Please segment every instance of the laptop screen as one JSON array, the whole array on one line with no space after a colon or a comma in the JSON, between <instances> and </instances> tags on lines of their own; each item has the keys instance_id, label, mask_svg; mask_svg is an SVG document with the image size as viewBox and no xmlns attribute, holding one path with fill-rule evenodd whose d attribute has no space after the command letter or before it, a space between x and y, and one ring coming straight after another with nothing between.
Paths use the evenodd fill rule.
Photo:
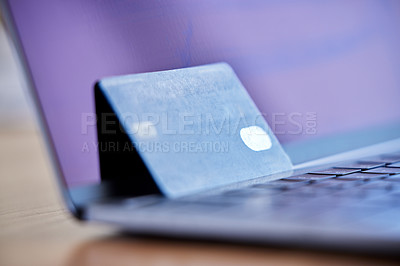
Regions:
<instances>
[{"instance_id":1,"label":"laptop screen","mask_svg":"<svg viewBox=\"0 0 400 266\"><path fill-rule=\"evenodd\" d=\"M230 64L280 141L285 145L337 135L400 121L400 1L395 1L251 1L146 1L92 1L17 0L9 2L10 12L45 118L67 184L72 187L100 182L98 151L102 147L97 143L93 84L98 80L110 76L173 69L225 61Z\"/></svg>"}]
</instances>

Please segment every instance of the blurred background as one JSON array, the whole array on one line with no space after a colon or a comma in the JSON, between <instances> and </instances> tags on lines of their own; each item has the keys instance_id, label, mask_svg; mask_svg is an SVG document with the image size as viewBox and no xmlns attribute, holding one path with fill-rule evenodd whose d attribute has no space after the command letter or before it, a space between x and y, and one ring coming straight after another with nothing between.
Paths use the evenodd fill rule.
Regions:
<instances>
[{"instance_id":1,"label":"blurred background","mask_svg":"<svg viewBox=\"0 0 400 266\"><path fill-rule=\"evenodd\" d=\"M11 42L8 38L3 24L0 19L0 128L3 129L9 128L28 129L32 129L33 125L33 115L29 98L23 85L23 80L16 62Z\"/></svg>"}]
</instances>

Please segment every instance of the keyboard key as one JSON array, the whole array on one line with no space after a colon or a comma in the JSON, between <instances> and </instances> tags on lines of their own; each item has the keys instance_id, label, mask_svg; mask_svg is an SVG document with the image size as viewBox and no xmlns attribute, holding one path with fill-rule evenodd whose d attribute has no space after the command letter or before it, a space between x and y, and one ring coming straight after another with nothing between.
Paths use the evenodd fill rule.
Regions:
<instances>
[{"instance_id":1,"label":"keyboard key","mask_svg":"<svg viewBox=\"0 0 400 266\"><path fill-rule=\"evenodd\" d=\"M318 170L310 172L309 174L313 174L328 175L345 175L353 173L359 172L362 170L360 169L352 169L334 168L330 168L328 169Z\"/></svg>"},{"instance_id":2,"label":"keyboard key","mask_svg":"<svg viewBox=\"0 0 400 266\"><path fill-rule=\"evenodd\" d=\"M400 174L400 168L396 168L382 167L378 167L380 168L369 169L371 170L362 171L365 173L371 173L388 174Z\"/></svg>"},{"instance_id":3,"label":"keyboard key","mask_svg":"<svg viewBox=\"0 0 400 266\"><path fill-rule=\"evenodd\" d=\"M396 162L398 163L394 163L387 165L387 167L396 168L400 168L400 162Z\"/></svg>"},{"instance_id":4,"label":"keyboard key","mask_svg":"<svg viewBox=\"0 0 400 266\"><path fill-rule=\"evenodd\" d=\"M335 168L351 169L355 169L368 170L374 168L385 166L385 164L384 163L380 163L364 161L357 161L359 162L355 162L346 164L344 163L334 167Z\"/></svg>"},{"instance_id":5,"label":"keyboard key","mask_svg":"<svg viewBox=\"0 0 400 266\"><path fill-rule=\"evenodd\" d=\"M282 180L289 181L298 180L302 180L314 182L337 177L335 176L337 175L325 175L307 174L303 174L301 175L291 176L286 178L280 179Z\"/></svg>"},{"instance_id":6,"label":"keyboard key","mask_svg":"<svg viewBox=\"0 0 400 266\"><path fill-rule=\"evenodd\" d=\"M378 174L368 173L358 172L360 173L355 173L343 176L339 176L335 179L340 180L362 180L366 181L371 180L381 179L390 176L387 174Z\"/></svg>"}]
</instances>

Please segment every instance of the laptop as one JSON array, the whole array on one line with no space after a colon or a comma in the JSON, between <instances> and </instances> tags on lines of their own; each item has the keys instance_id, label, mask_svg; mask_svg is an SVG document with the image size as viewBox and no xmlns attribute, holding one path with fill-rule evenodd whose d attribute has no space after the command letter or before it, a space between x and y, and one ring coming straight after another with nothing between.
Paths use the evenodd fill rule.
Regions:
<instances>
[{"instance_id":1,"label":"laptop","mask_svg":"<svg viewBox=\"0 0 400 266\"><path fill-rule=\"evenodd\" d=\"M61 193L70 212L77 218L84 221L106 223L136 234L294 246L396 254L400 249L400 88L400 4L396 1L335 1L320 3L312 1L195 1L173 2L145 1L57 1L1 0L2 15L14 43L29 88L35 100L43 131L55 169ZM188 71L204 67L228 71L240 88L237 109L247 104L263 116L265 123L250 129L271 130L271 143L283 160L273 168L264 169L256 152L239 164L237 154L227 149L225 161L212 165L204 164L216 178L198 181L209 186L195 186L196 182L187 182L188 190L173 183L163 187L163 179L174 178L170 173L180 173L181 180L192 180L196 169L205 170L194 162L183 170L174 166L187 158L171 159L168 164L156 165L157 159L145 158L153 168L140 166L129 168L113 155L104 161L104 151L109 151L98 133L99 120L96 112L100 105L96 96L99 91L105 92L123 79L175 71ZM206 102L207 112L225 112L238 94L233 94L225 104L217 97L219 103L214 109ZM137 99L137 106L152 106L154 100L144 88L142 97ZM204 158L215 157L215 148L204 151L191 151L194 157L203 152ZM254 150L260 149L242 137L243 143ZM235 176L240 173L241 179L218 178ZM221 76L213 72L212 77L219 81ZM176 105L169 105L165 110L173 111ZM177 139L187 137L176 133ZM114 99L124 99L123 93ZM277 160L273 155L267 162ZM119 121L108 121L115 126Z\"/></svg>"}]
</instances>

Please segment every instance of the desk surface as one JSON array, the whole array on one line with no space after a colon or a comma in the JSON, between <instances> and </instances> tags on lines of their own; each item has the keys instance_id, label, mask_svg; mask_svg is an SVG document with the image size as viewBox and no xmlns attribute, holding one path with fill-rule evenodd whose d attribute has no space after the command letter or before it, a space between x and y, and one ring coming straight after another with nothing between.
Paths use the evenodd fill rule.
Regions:
<instances>
[{"instance_id":1,"label":"desk surface","mask_svg":"<svg viewBox=\"0 0 400 266\"><path fill-rule=\"evenodd\" d=\"M75 221L65 210L58 193L44 145L39 135L33 130L4 130L0 130L0 265L75 265L219 265L364 265L396 265L396 262L385 258L379 258L356 256L334 253L323 253L319 252L238 245L209 243L192 241L176 241L159 239L137 238L120 235L111 227L92 224L86 224Z\"/></svg>"}]
</instances>

